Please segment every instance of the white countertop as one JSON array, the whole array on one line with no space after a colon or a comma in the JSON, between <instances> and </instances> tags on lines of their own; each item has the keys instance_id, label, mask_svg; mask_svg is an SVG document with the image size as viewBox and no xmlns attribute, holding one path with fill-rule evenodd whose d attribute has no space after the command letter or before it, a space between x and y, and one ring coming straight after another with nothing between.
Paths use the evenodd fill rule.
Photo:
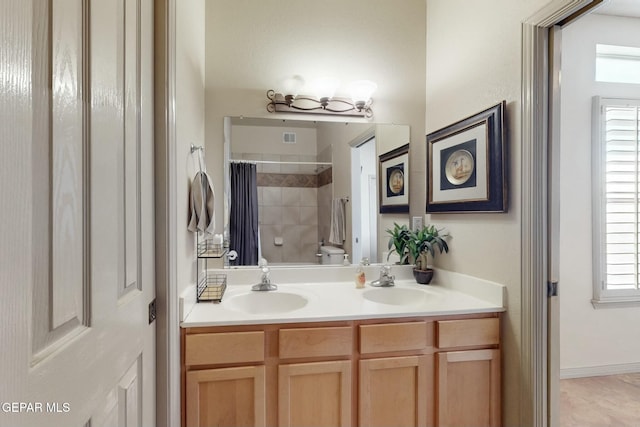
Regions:
<instances>
[{"instance_id":1,"label":"white countertop","mask_svg":"<svg viewBox=\"0 0 640 427\"><path fill-rule=\"evenodd\" d=\"M374 288L369 285L371 278L377 278L376 274L367 274L367 286L363 289L356 289L353 280L341 280L336 271L330 272L332 281L322 282L320 269L305 269L301 272L304 276L313 278L316 282L311 283L299 280L301 276L289 271L281 275L281 283L272 276L272 281L278 284L278 291L253 292L250 284L233 284L245 280L246 270L235 278L232 270L220 270L229 274L229 285L221 303L207 302L188 304L182 309L184 313L181 327L264 324L271 323L289 323L422 316L456 315L505 311L504 285L437 269L433 285L421 285L407 277L406 269L397 266L393 269L397 277L394 288ZM300 295L306 303L303 307L284 312L272 312L267 301L270 293L282 293ZM248 313L238 308L237 302L249 295L250 300L259 301L260 313ZM403 304L390 304L391 300L401 293L409 293ZM366 298L375 289L380 302L374 302ZM353 277L352 268L344 275Z\"/></svg>"}]
</instances>

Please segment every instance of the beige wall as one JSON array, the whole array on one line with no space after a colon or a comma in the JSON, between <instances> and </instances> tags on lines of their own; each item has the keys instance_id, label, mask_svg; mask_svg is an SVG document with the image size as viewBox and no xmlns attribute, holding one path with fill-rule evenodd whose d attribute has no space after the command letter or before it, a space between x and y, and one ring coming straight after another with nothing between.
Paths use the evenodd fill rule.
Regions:
<instances>
[{"instance_id":1,"label":"beige wall","mask_svg":"<svg viewBox=\"0 0 640 427\"><path fill-rule=\"evenodd\" d=\"M630 339L631 328L640 322L640 310L636 307L595 310L590 302L593 296L592 258L592 228L591 148L592 96L620 98L640 98L640 85L595 82L595 43L640 47L640 19L598 15L592 14L562 29L561 139L560 170L560 276L560 365L563 375L571 375L573 370L584 370L591 373L607 373L613 365L622 370L630 365L637 369L640 351L640 339Z\"/></svg>"},{"instance_id":2,"label":"beige wall","mask_svg":"<svg viewBox=\"0 0 640 427\"><path fill-rule=\"evenodd\" d=\"M366 78L378 82L378 89L374 95L374 118L375 122L406 124L411 126L412 151L417 159L413 176L418 184L412 187L412 207L418 213L424 206L424 159L424 141L425 43L425 0L405 0L399 3L386 0L325 0L321 2L314 0L208 0L206 6L206 139L209 169L217 189L223 186L222 156L224 116L277 117L266 112L266 90L277 89L281 81L295 74L303 75L307 82L322 76L339 78L344 85L354 80ZM319 120L363 122L362 119L329 118L310 117ZM407 221L407 215L385 215L389 222L394 220ZM306 116L298 114L276 116L299 119ZM222 202L220 198L216 202L216 211L222 212ZM218 233L222 230L222 223L217 225Z\"/></svg>"},{"instance_id":3,"label":"beige wall","mask_svg":"<svg viewBox=\"0 0 640 427\"><path fill-rule=\"evenodd\" d=\"M203 146L205 142L204 133L204 66L205 0L192 0L180 4L176 9L176 115L177 165L177 200L181 202L177 212L177 259L178 294L190 287L195 286L195 235L187 231L188 218L188 198L190 182L196 172L197 156L190 154L190 144ZM217 222L222 225L222 216L219 215Z\"/></svg>"},{"instance_id":4,"label":"beige wall","mask_svg":"<svg viewBox=\"0 0 640 427\"><path fill-rule=\"evenodd\" d=\"M546 0L519 2L508 0L494 0L479 2L464 0L427 0L426 134L486 109L504 99L507 103L506 119L510 170L508 182L510 200L508 213L494 214L449 214L427 215L426 221L448 228L452 236L450 253L437 259L435 264L446 269L502 283L507 286L508 310L504 318L503 335L504 342L503 365L504 425L519 425L520 386L521 286L521 196L520 192L521 154L521 30L522 22L546 4Z\"/></svg>"},{"instance_id":5,"label":"beige wall","mask_svg":"<svg viewBox=\"0 0 640 427\"><path fill-rule=\"evenodd\" d=\"M313 128L286 127L286 123L282 127L270 126L255 126L233 125L231 132L232 136L231 153L251 153L274 154L305 155L309 155L315 157L309 161L314 161L317 153L317 141L316 130ZM296 144L285 144L282 142L283 136L283 132L294 132L296 135Z\"/></svg>"}]
</instances>

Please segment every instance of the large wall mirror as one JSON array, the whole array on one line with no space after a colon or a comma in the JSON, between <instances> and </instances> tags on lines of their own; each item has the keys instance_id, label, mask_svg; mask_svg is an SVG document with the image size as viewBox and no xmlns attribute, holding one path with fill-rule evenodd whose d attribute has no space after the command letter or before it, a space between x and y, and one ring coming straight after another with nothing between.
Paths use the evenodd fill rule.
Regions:
<instances>
[{"instance_id":1,"label":"large wall mirror","mask_svg":"<svg viewBox=\"0 0 640 427\"><path fill-rule=\"evenodd\" d=\"M231 249L241 253L248 248L251 253L257 250L258 256L241 256L229 265L255 265L261 256L273 265L294 266L342 262L343 257L339 250L343 250L351 262L356 262L365 257L374 262L382 262L381 240L387 238L378 235L378 156L409 142L409 126L405 125L260 118L226 117L224 123L225 145L224 165L225 177L225 232L231 243ZM234 223L248 225L257 213L257 230L250 226L238 231ZM338 256L326 257L331 248L336 248ZM236 203L235 219L230 217L232 203ZM243 183L244 189L237 189L238 182Z\"/></svg>"}]
</instances>

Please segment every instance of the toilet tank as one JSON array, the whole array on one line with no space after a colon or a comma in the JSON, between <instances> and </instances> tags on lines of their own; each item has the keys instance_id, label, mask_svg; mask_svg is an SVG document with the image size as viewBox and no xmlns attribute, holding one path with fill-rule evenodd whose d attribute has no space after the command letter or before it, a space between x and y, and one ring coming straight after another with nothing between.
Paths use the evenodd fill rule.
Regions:
<instances>
[{"instance_id":1,"label":"toilet tank","mask_svg":"<svg viewBox=\"0 0 640 427\"><path fill-rule=\"evenodd\" d=\"M339 248L332 246L321 246L321 253L322 255L321 260L321 264L342 264L344 259L344 253L345 253L344 249Z\"/></svg>"}]
</instances>

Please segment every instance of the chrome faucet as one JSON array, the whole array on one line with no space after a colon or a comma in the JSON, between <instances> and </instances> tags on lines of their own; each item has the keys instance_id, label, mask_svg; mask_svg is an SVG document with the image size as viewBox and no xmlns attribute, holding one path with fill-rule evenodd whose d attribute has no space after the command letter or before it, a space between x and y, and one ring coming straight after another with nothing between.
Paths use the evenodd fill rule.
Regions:
<instances>
[{"instance_id":1,"label":"chrome faucet","mask_svg":"<svg viewBox=\"0 0 640 427\"><path fill-rule=\"evenodd\" d=\"M268 268L266 259L261 258L259 264L262 274L261 278L261 282L252 286L252 291L270 291L277 290L277 285L271 283L270 274L270 269Z\"/></svg>"},{"instance_id":2,"label":"chrome faucet","mask_svg":"<svg viewBox=\"0 0 640 427\"><path fill-rule=\"evenodd\" d=\"M390 274L391 270L391 266L387 265L383 265L380 271L380 275L379 279L372 281L369 285L376 287L390 287L395 285L394 281L395 277Z\"/></svg>"}]
</instances>

